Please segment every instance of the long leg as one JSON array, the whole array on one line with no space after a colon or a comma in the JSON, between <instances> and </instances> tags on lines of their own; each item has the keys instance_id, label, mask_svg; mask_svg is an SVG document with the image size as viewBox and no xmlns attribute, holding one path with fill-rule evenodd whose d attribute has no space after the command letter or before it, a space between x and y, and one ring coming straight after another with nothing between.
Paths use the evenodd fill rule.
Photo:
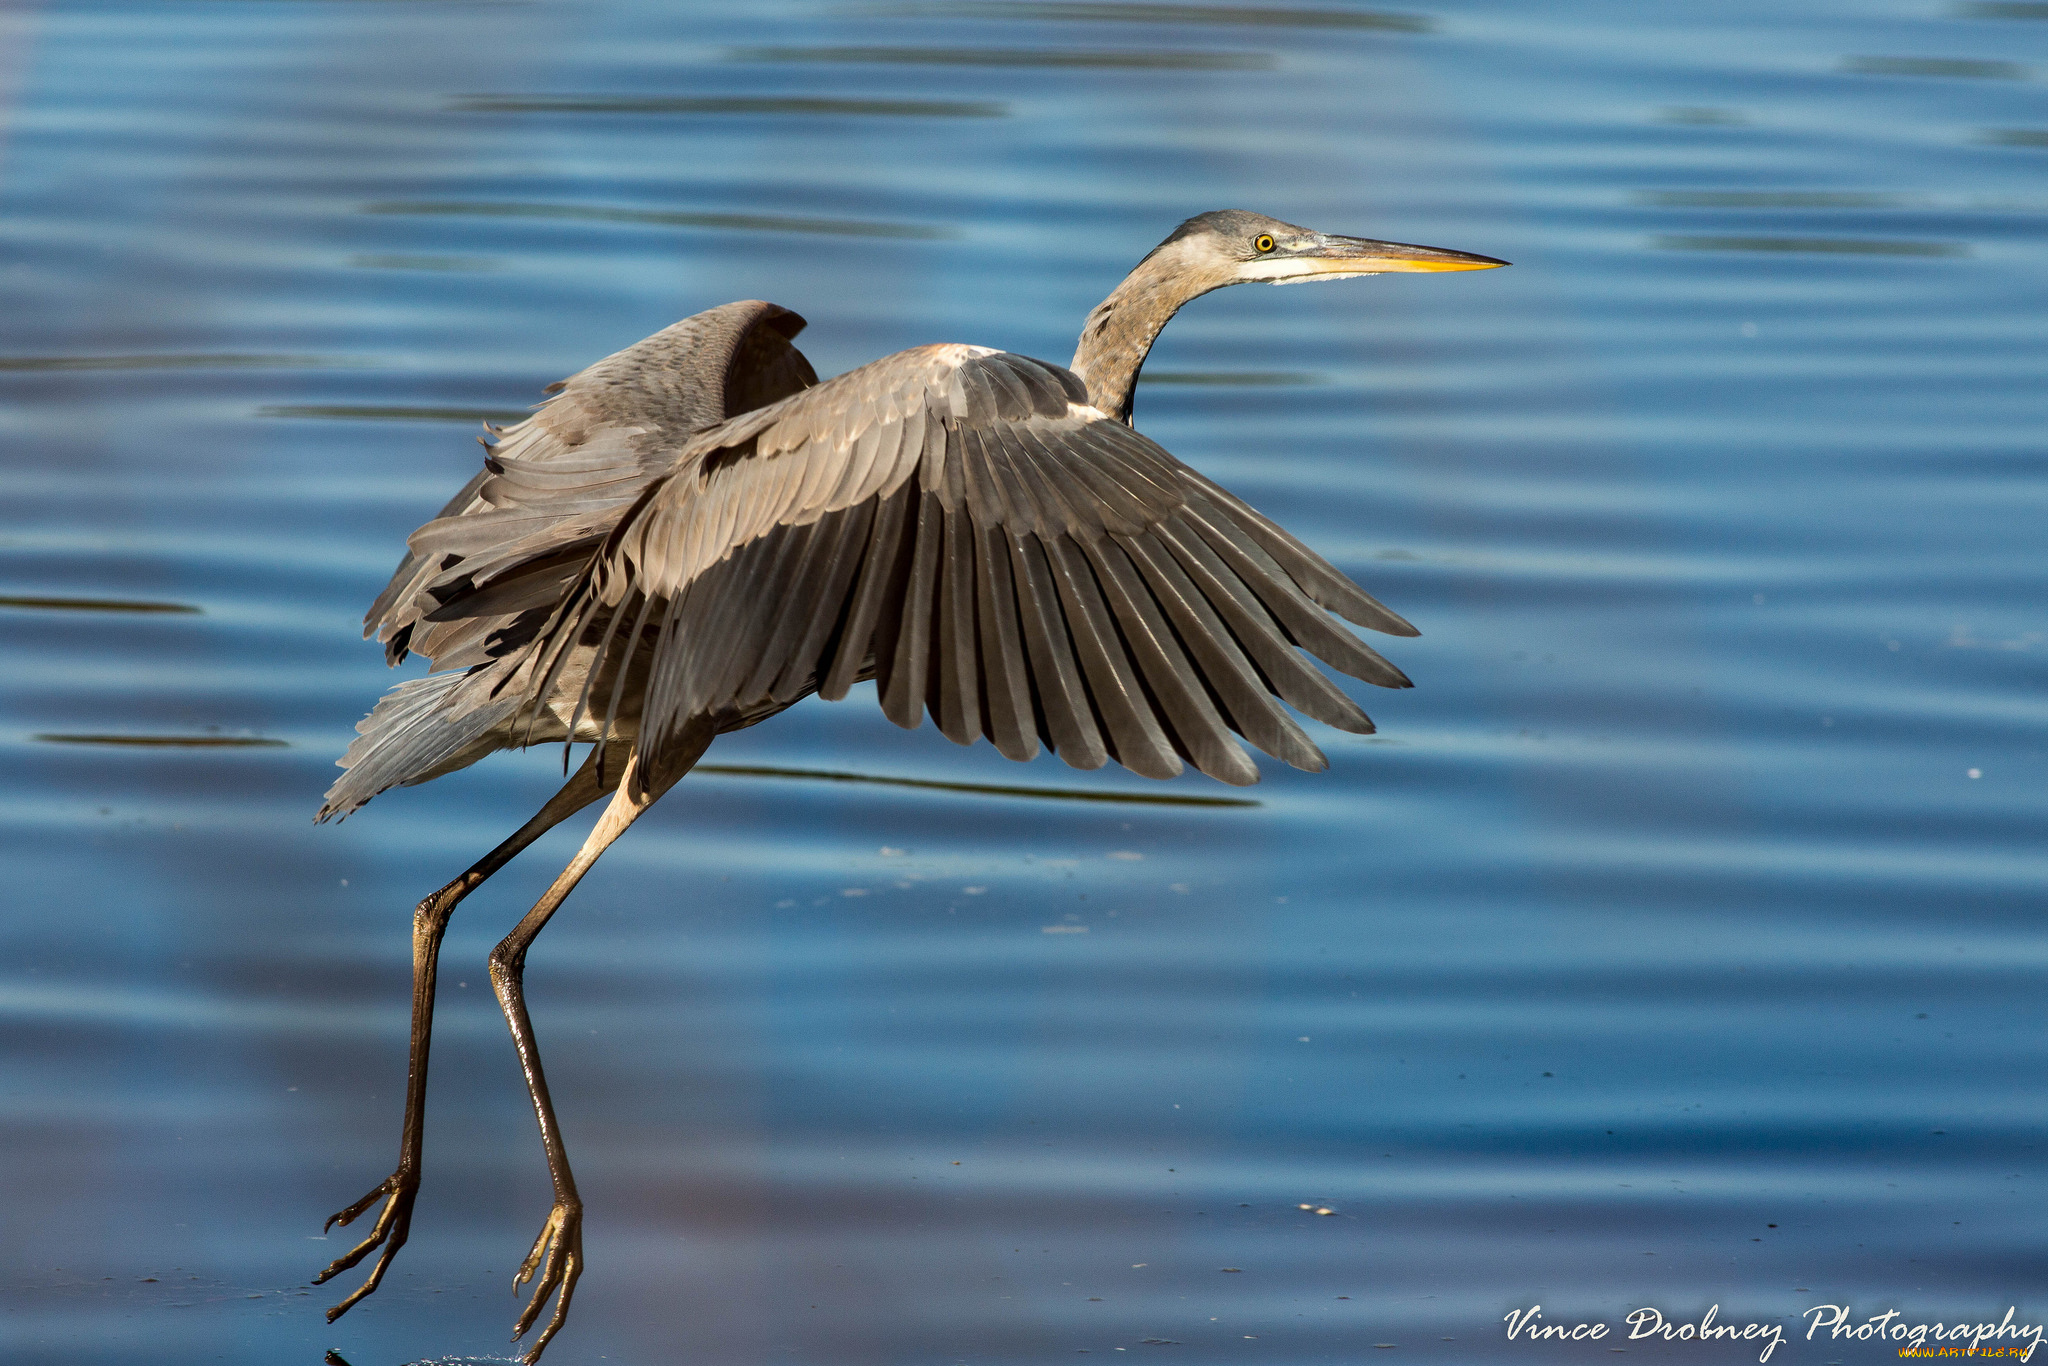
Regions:
<instances>
[{"instance_id":1,"label":"long leg","mask_svg":"<svg viewBox=\"0 0 2048 1366\"><path fill-rule=\"evenodd\" d=\"M555 825L605 795L617 782L616 772L608 778L601 776L592 756L530 821L457 878L422 901L416 909L413 936L413 997L408 1074L399 1162L395 1171L358 1201L329 1218L326 1227L349 1224L381 1198L385 1202L368 1237L314 1278L318 1285L352 1267L381 1245L383 1250L365 1282L326 1313L330 1323L376 1289L395 1255L406 1241L420 1178L425 1099L435 998L438 953L453 910L473 890Z\"/></svg>"},{"instance_id":2,"label":"long leg","mask_svg":"<svg viewBox=\"0 0 2048 1366\"><path fill-rule=\"evenodd\" d=\"M649 774L637 749L627 761L616 794L579 852L528 914L493 951L488 962L493 984L514 1039L535 1110L553 1185L554 1203L549 1217L513 1283L520 1286L541 1272L529 1301L516 1322L513 1341L525 1335L552 1293L560 1291L552 1316L524 1360L533 1366L563 1323L583 1264L581 1241L582 1206L560 1134L523 994L523 971L527 948L598 857L699 758L711 739L708 731L689 735L677 743L682 752L666 755L660 773Z\"/></svg>"}]
</instances>

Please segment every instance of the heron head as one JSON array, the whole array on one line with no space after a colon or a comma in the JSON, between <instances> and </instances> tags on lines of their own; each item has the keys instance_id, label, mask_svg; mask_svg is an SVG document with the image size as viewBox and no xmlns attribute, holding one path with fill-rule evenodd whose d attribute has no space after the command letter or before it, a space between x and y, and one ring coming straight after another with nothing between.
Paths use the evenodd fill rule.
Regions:
<instances>
[{"instance_id":1,"label":"heron head","mask_svg":"<svg viewBox=\"0 0 2048 1366\"><path fill-rule=\"evenodd\" d=\"M1151 254L1199 279L1203 290L1250 282L1286 284L1345 279L1382 273L1484 270L1510 264L1495 258L1438 248L1321 233L1249 211L1225 210L1201 214L1186 221Z\"/></svg>"}]
</instances>

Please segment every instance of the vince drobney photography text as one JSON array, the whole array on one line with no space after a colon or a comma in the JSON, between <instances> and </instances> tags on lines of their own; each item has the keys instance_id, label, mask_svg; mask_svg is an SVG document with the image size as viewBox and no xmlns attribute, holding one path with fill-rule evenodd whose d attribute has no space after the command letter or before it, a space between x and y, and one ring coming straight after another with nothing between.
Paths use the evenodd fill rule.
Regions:
<instances>
[{"instance_id":1,"label":"vince drobney photography text","mask_svg":"<svg viewBox=\"0 0 2048 1366\"><path fill-rule=\"evenodd\" d=\"M1850 1305L1820 1304L1802 1311L1805 1341L1897 1343L1903 1356L2011 1356L2026 1363L2040 1344L2048 1325L2015 1322L2017 1307L2007 1307L2001 1321L1916 1322L1896 1308L1859 1320ZM1759 1347L1759 1363L1768 1363L1785 1338L1784 1322L1720 1322L1720 1305L1711 1305L1697 1319L1675 1318L1650 1305L1635 1309L1622 1317L1625 1336L1607 1321L1543 1322L1541 1304L1509 1312L1504 1317L1509 1340L1596 1342L1612 1337L1621 1341L1753 1343Z\"/></svg>"}]
</instances>

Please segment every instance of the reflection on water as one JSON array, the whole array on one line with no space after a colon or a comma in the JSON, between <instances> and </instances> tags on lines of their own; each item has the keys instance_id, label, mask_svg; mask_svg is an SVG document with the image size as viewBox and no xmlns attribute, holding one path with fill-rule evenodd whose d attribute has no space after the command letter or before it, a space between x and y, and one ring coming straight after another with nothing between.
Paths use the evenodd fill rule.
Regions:
<instances>
[{"instance_id":1,"label":"reflection on water","mask_svg":"<svg viewBox=\"0 0 2048 1366\"><path fill-rule=\"evenodd\" d=\"M1815 253L1896 256L1965 256L1970 252L1965 244L1854 238L1804 238L1753 236L1666 235L1654 237L1655 246L1669 249Z\"/></svg>"},{"instance_id":2,"label":"reflection on water","mask_svg":"<svg viewBox=\"0 0 2048 1366\"><path fill-rule=\"evenodd\" d=\"M694 772L699 774L867 784L991 796L1136 805L1160 805L1194 807L1255 807L1261 804L1257 800L1162 792L1144 792L945 782L831 771L720 764L699 764Z\"/></svg>"},{"instance_id":3,"label":"reflection on water","mask_svg":"<svg viewBox=\"0 0 2048 1366\"><path fill-rule=\"evenodd\" d=\"M315 404L311 405L265 405L257 408L257 416L271 418L302 418L506 424L521 421L532 415L530 410L382 405Z\"/></svg>"},{"instance_id":4,"label":"reflection on water","mask_svg":"<svg viewBox=\"0 0 2048 1366\"><path fill-rule=\"evenodd\" d=\"M2008 61L1941 58L1870 56L1856 56L1843 58L1842 70L1863 74L1942 77L1949 78L2026 80L2032 74L2028 66Z\"/></svg>"},{"instance_id":5,"label":"reflection on water","mask_svg":"<svg viewBox=\"0 0 2048 1366\"><path fill-rule=\"evenodd\" d=\"M1243 387L1300 386L1320 383L1319 376L1310 373L1289 371L1172 371L1147 370L1140 373L1139 383L1154 385L1193 385Z\"/></svg>"},{"instance_id":6,"label":"reflection on water","mask_svg":"<svg viewBox=\"0 0 2048 1366\"><path fill-rule=\"evenodd\" d=\"M1670 123L1706 126L1741 126L1751 121L1739 111L1719 108L1698 106L1667 106L1657 112L1659 120Z\"/></svg>"},{"instance_id":7,"label":"reflection on water","mask_svg":"<svg viewBox=\"0 0 2048 1366\"><path fill-rule=\"evenodd\" d=\"M983 101L884 100L807 97L620 97L564 95L527 96L471 95L450 100L449 108L459 112L513 112L677 114L769 114L971 118L1001 117L1009 111L1003 103Z\"/></svg>"},{"instance_id":8,"label":"reflection on water","mask_svg":"<svg viewBox=\"0 0 2048 1366\"><path fill-rule=\"evenodd\" d=\"M138 613L199 614L204 610L197 606L187 604L134 600L16 595L0 595L0 608L33 609L39 610Z\"/></svg>"},{"instance_id":9,"label":"reflection on water","mask_svg":"<svg viewBox=\"0 0 2048 1366\"><path fill-rule=\"evenodd\" d=\"M185 354L30 356L0 356L0 371L31 372L162 369L210 369L322 367L365 362L319 356L218 353Z\"/></svg>"},{"instance_id":10,"label":"reflection on water","mask_svg":"<svg viewBox=\"0 0 2048 1366\"><path fill-rule=\"evenodd\" d=\"M1372 741L1318 730L1329 772L1269 768L1256 792L1006 760L885 724L870 686L731 737L607 854L534 948L527 983L588 1213L589 1270L551 1362L1025 1363L1152 1354L1184 1363L1585 1360L1501 1338L1509 1309L1612 1322L1637 1305L1790 1326L1815 1303L1920 1319L2042 1316L2046 623L2042 560L2044 11L2026 4L1657 7L1471 0L1382 15L1345 3L336 3L53 3L0 9L0 845L8 882L0 982L12 1247L0 1284L0 1355L11 1366L497 1360L548 1185L484 958L575 850L589 816L548 837L462 906L445 953L421 1206L387 1284L331 1328L305 1279L339 1251L318 1221L388 1170L399 1116L414 906L534 813L561 780L559 751L500 756L317 829L310 819L355 721L392 678L359 623L409 533L478 468L471 424L523 417L546 384L700 307L755 296L800 310L821 373L942 339L1065 358L1088 307L1186 214L1241 205L1315 227L1501 255L1514 270L1213 294L1183 310L1148 365L1138 427L1287 525L1424 631L1388 649L1419 686L1373 702ZM1889 1362L1892 1344L1796 1342L1773 1361Z\"/></svg>"},{"instance_id":11,"label":"reflection on water","mask_svg":"<svg viewBox=\"0 0 2048 1366\"><path fill-rule=\"evenodd\" d=\"M1071 22L1385 30L1416 33L1429 32L1436 26L1430 18L1415 15L1353 10L1156 3L1098 3L1093 0L910 0L906 3L876 5L870 12L878 15Z\"/></svg>"},{"instance_id":12,"label":"reflection on water","mask_svg":"<svg viewBox=\"0 0 2048 1366\"><path fill-rule=\"evenodd\" d=\"M349 257L349 264L356 267L374 269L452 271L485 271L498 269L500 264L491 258L408 254L357 254Z\"/></svg>"},{"instance_id":13,"label":"reflection on water","mask_svg":"<svg viewBox=\"0 0 2048 1366\"><path fill-rule=\"evenodd\" d=\"M58 744L144 747L201 748L287 748L289 743L277 739L229 736L192 736L38 733L31 737L34 741Z\"/></svg>"},{"instance_id":14,"label":"reflection on water","mask_svg":"<svg viewBox=\"0 0 2048 1366\"><path fill-rule=\"evenodd\" d=\"M1276 64L1275 56L1265 53L1196 51L1047 49L950 47L759 47L730 49L728 60L752 63L864 63L957 66L1195 70L1268 70Z\"/></svg>"},{"instance_id":15,"label":"reflection on water","mask_svg":"<svg viewBox=\"0 0 2048 1366\"><path fill-rule=\"evenodd\" d=\"M1633 197L1637 203L1661 207L1829 209L1868 209L1901 207L1926 202L1918 197L1896 194L1841 191L1639 191Z\"/></svg>"},{"instance_id":16,"label":"reflection on water","mask_svg":"<svg viewBox=\"0 0 2048 1366\"><path fill-rule=\"evenodd\" d=\"M362 205L362 212L371 214L550 219L728 230L886 238L937 239L958 235L948 229L928 226L850 220L806 218L776 215L655 211L582 205L382 201Z\"/></svg>"}]
</instances>

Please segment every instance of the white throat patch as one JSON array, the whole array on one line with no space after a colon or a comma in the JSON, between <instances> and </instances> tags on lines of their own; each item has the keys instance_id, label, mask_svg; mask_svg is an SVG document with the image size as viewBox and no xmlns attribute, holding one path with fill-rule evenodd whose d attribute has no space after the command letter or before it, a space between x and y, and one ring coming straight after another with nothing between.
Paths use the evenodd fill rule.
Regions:
<instances>
[{"instance_id":1,"label":"white throat patch","mask_svg":"<svg viewBox=\"0 0 2048 1366\"><path fill-rule=\"evenodd\" d=\"M1242 278L1249 281L1282 284L1356 278L1383 272L1366 269L1351 271L1335 271L1318 269L1319 262L1314 258L1289 257L1255 259L1244 266Z\"/></svg>"}]
</instances>

